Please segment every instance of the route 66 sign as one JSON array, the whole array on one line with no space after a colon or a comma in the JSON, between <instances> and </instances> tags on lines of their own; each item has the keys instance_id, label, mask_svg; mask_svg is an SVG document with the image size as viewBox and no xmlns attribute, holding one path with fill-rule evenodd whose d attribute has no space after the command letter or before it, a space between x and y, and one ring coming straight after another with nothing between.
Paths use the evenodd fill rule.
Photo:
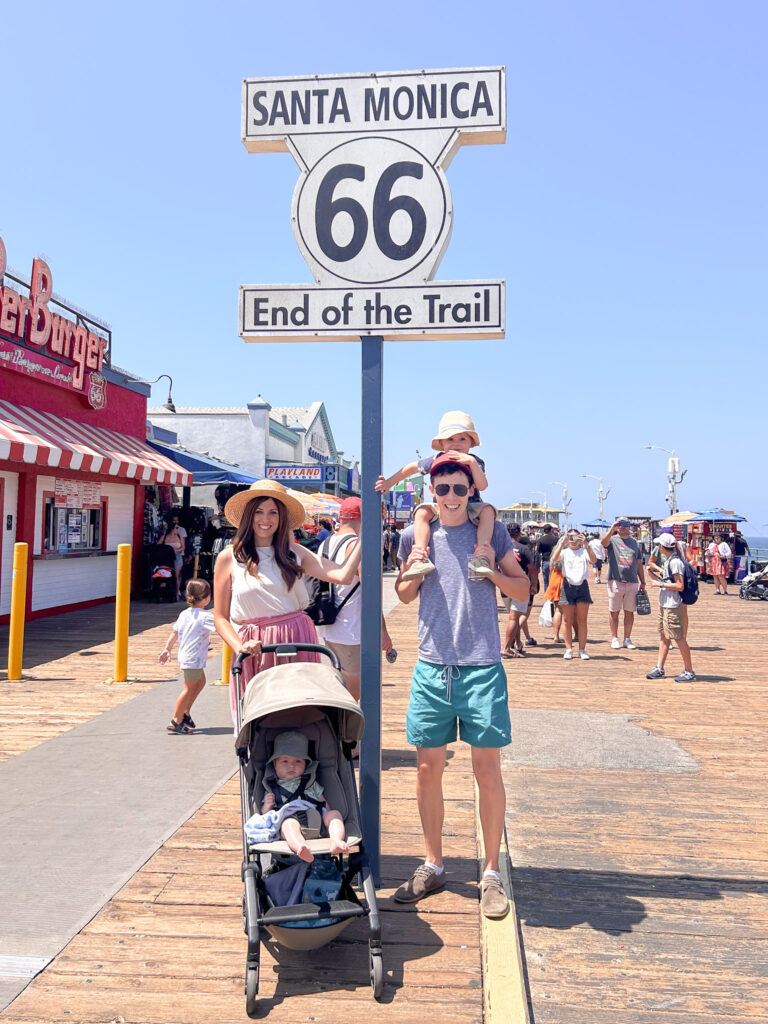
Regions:
<instances>
[{"instance_id":1,"label":"route 66 sign","mask_svg":"<svg viewBox=\"0 0 768 1024\"><path fill-rule=\"evenodd\" d=\"M505 69L492 68L245 80L243 84L242 139L249 152L291 151L301 170L292 203L292 225L296 241L318 285L314 286L242 286L240 300L240 334L247 340L339 340L374 333L388 338L459 337L503 337L504 285L502 281L446 282L428 287L448 244L453 222L452 202L445 169L460 145L506 141Z\"/></svg>"}]
</instances>

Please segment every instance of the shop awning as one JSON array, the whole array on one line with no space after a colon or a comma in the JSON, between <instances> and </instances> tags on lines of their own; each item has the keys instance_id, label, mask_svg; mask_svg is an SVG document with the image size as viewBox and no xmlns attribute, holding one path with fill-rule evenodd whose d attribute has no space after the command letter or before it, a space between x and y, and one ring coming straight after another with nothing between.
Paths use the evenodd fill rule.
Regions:
<instances>
[{"instance_id":1,"label":"shop awning","mask_svg":"<svg viewBox=\"0 0 768 1024\"><path fill-rule=\"evenodd\" d=\"M152 483L191 486L193 476L174 461L149 447L147 443L133 437L27 407L0 401L0 461L4 460L60 470L67 469L135 480L145 484Z\"/></svg>"},{"instance_id":2,"label":"shop awning","mask_svg":"<svg viewBox=\"0 0 768 1024\"><path fill-rule=\"evenodd\" d=\"M257 481L258 477L248 473L242 469L198 453L189 451L177 445L163 444L157 441L150 441L150 446L162 455L188 470L193 476L193 485L210 485L223 483L236 484L251 484Z\"/></svg>"}]
</instances>

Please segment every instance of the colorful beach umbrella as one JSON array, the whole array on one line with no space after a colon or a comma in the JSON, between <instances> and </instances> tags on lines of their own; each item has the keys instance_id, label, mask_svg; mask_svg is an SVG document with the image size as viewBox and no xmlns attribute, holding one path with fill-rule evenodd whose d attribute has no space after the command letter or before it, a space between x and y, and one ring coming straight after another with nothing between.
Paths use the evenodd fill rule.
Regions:
<instances>
[{"instance_id":1,"label":"colorful beach umbrella","mask_svg":"<svg viewBox=\"0 0 768 1024\"><path fill-rule=\"evenodd\" d=\"M689 510L687 511L678 512L661 520L659 525L662 527L667 527L686 523L691 521L695 518L696 514L695 512Z\"/></svg>"},{"instance_id":2,"label":"colorful beach umbrella","mask_svg":"<svg viewBox=\"0 0 768 1024\"><path fill-rule=\"evenodd\" d=\"M730 510L720 509L712 509L698 512L688 521L697 522L746 522L745 517L742 517Z\"/></svg>"}]
</instances>

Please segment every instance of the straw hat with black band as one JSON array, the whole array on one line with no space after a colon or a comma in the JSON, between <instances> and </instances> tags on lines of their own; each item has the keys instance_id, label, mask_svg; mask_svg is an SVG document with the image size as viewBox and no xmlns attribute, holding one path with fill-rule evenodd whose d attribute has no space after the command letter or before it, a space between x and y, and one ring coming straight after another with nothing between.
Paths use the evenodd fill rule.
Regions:
<instances>
[{"instance_id":1,"label":"straw hat with black band","mask_svg":"<svg viewBox=\"0 0 768 1024\"><path fill-rule=\"evenodd\" d=\"M303 505L299 500L288 494L286 488L276 480L265 479L252 484L249 488L236 494L227 501L224 510L224 514L229 523L236 527L239 526L245 509L249 502L256 498L271 498L284 506L287 516L289 530L300 528L306 518L306 511Z\"/></svg>"}]
</instances>

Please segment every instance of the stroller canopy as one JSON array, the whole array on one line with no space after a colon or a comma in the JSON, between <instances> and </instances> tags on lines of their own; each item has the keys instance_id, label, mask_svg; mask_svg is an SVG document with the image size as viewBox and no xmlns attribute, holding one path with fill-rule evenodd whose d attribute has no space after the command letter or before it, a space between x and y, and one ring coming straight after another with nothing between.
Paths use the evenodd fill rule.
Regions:
<instances>
[{"instance_id":1,"label":"stroller canopy","mask_svg":"<svg viewBox=\"0 0 768 1024\"><path fill-rule=\"evenodd\" d=\"M321 712L325 707L341 711L340 740L353 744L361 738L364 730L364 717L360 707L344 685L341 675L330 665L306 662L294 662L270 668L256 675L249 683L243 699L241 729L235 743L236 749L246 747L250 741L251 723L257 723L266 716L296 708L314 708Z\"/></svg>"}]
</instances>

